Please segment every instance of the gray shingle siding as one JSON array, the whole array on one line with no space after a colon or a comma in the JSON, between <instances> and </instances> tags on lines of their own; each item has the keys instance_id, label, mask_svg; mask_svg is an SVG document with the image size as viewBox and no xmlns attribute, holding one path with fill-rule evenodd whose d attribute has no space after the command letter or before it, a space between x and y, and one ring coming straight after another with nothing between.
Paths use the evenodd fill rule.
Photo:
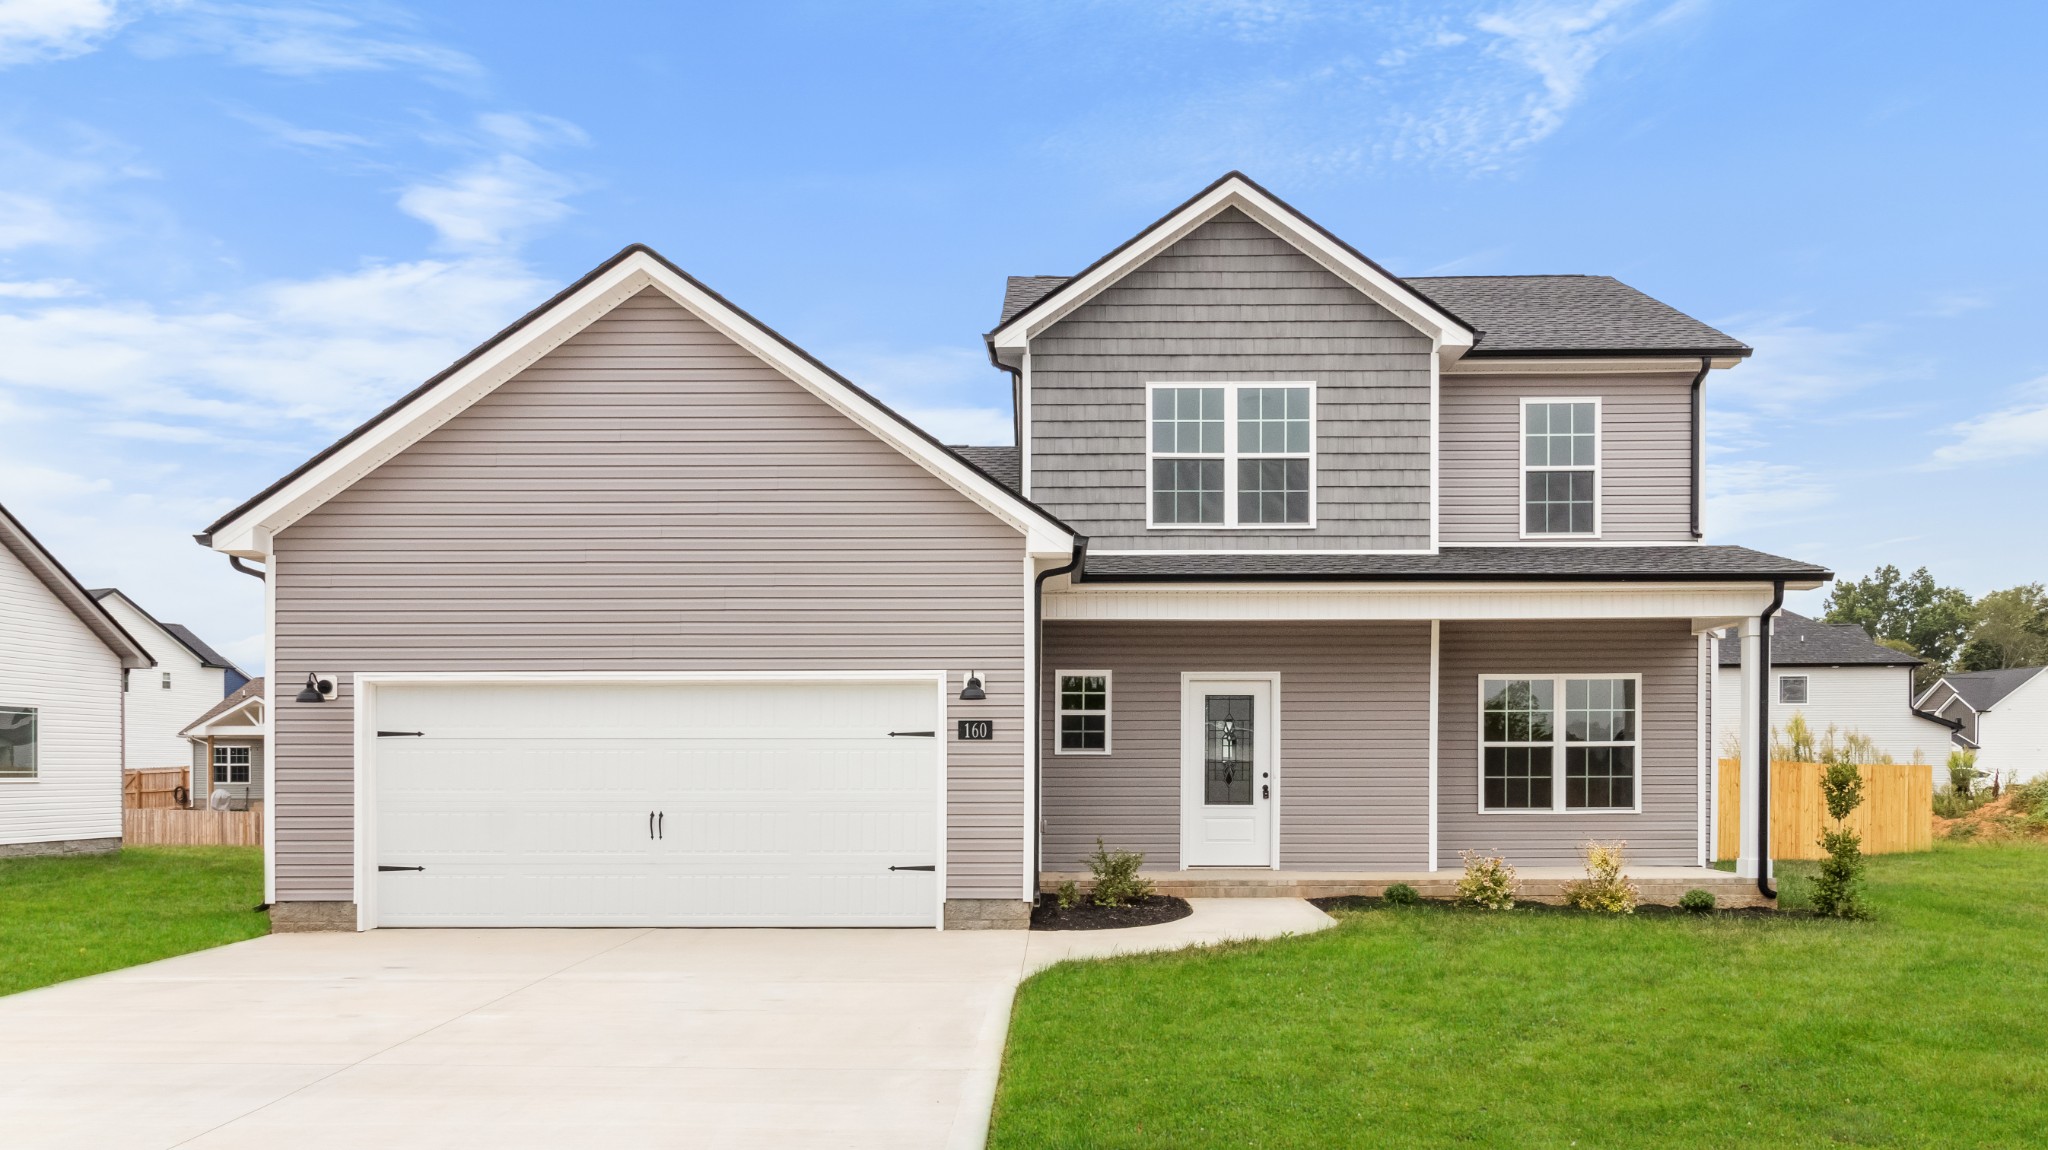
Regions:
<instances>
[{"instance_id":1,"label":"gray shingle siding","mask_svg":"<svg viewBox=\"0 0 2048 1150\"><path fill-rule=\"evenodd\" d=\"M1232 209L1214 218L1034 339L1031 348L1031 498L1088 536L1099 550L1176 548L1267 549L1339 547L1397 550L1429 547L1430 340L1251 219ZM1317 386L1318 526L1313 530L1147 530L1146 384L1150 381L1313 381Z\"/></svg>"}]
</instances>

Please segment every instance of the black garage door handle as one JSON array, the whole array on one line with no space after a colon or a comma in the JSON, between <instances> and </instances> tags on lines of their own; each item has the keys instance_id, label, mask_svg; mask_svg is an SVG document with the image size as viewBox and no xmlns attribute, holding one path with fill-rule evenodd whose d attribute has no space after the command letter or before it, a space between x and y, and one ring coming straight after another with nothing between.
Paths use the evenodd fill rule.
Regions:
<instances>
[{"instance_id":1,"label":"black garage door handle","mask_svg":"<svg viewBox=\"0 0 2048 1150\"><path fill-rule=\"evenodd\" d=\"M935 865L928 864L926 865L890 866L888 869L893 872L896 871L914 871L931 872L935 871Z\"/></svg>"},{"instance_id":2,"label":"black garage door handle","mask_svg":"<svg viewBox=\"0 0 2048 1150\"><path fill-rule=\"evenodd\" d=\"M424 872L425 866L401 866L379 865L377 869L380 872L392 872L409 871Z\"/></svg>"},{"instance_id":3,"label":"black garage door handle","mask_svg":"<svg viewBox=\"0 0 2048 1150\"><path fill-rule=\"evenodd\" d=\"M890 731L888 737L911 737L936 738L936 731Z\"/></svg>"}]
</instances>

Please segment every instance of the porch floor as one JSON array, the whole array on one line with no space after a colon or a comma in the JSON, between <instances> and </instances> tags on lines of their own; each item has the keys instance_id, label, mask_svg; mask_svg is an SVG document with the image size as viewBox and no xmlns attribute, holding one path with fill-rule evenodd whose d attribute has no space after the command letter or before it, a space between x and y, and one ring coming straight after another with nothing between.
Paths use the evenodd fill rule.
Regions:
<instances>
[{"instance_id":1,"label":"porch floor","mask_svg":"<svg viewBox=\"0 0 2048 1150\"><path fill-rule=\"evenodd\" d=\"M1199 868L1188 870L1142 872L1160 893L1185 898L1310 898L1381 895L1389 885L1405 882L1425 898L1454 899L1461 871L1453 868L1434 871L1301 871L1260 868ZM1639 887L1645 904L1674 905L1686 891L1697 888L1712 892L1723 908L1773 905L1758 892L1754 880L1711 868L1683 866L1632 866L1624 874ZM1560 904L1565 883L1586 877L1581 867L1517 867L1523 901ZM1041 891L1050 892L1070 880L1086 891L1093 881L1087 872L1042 872Z\"/></svg>"}]
</instances>

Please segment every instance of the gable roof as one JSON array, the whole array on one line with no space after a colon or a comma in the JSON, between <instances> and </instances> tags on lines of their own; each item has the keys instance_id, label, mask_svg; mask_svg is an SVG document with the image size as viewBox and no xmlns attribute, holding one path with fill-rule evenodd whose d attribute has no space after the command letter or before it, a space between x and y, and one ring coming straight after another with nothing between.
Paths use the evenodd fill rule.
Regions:
<instances>
[{"instance_id":1,"label":"gable roof","mask_svg":"<svg viewBox=\"0 0 2048 1150\"><path fill-rule=\"evenodd\" d=\"M1432 337L1441 358L1454 359L1473 345L1472 327L1240 172L1231 171L1082 270L1012 310L1006 299L1005 315L985 337L992 357L1000 364L1013 360L1030 339L1217 215L1235 207L1407 323ZM1059 277L1023 277L1045 282Z\"/></svg>"},{"instance_id":2,"label":"gable roof","mask_svg":"<svg viewBox=\"0 0 2048 1150\"><path fill-rule=\"evenodd\" d=\"M187 736L217 718L242 707L253 701L262 701L265 697L265 677L256 677L225 697L179 731L180 736Z\"/></svg>"},{"instance_id":3,"label":"gable roof","mask_svg":"<svg viewBox=\"0 0 2048 1150\"><path fill-rule=\"evenodd\" d=\"M1769 662L1775 667L1856 665L1918 666L1924 661L1912 655L1883 646L1870 639L1861 626L1856 624L1831 624L1815 620L1784 610L1775 618ZM1718 643L1718 661L1721 666L1740 666L1740 638L1724 638Z\"/></svg>"},{"instance_id":4,"label":"gable roof","mask_svg":"<svg viewBox=\"0 0 2048 1150\"><path fill-rule=\"evenodd\" d=\"M1981 712L1990 710L1997 704L2043 671L2043 667L2028 667L1986 671L1953 673L1943 676L1942 682L1948 684L1955 695L1974 711Z\"/></svg>"},{"instance_id":5,"label":"gable roof","mask_svg":"<svg viewBox=\"0 0 2048 1150\"><path fill-rule=\"evenodd\" d=\"M1611 277L1579 275L1526 275L1518 276L1410 277L1402 281L1471 325L1477 334L1465 358L1520 356L1692 355L1739 358L1750 356L1751 347ZM1057 289L1073 277L1036 275L1008 277L998 327Z\"/></svg>"},{"instance_id":6,"label":"gable roof","mask_svg":"<svg viewBox=\"0 0 2048 1150\"><path fill-rule=\"evenodd\" d=\"M156 666L155 660L41 544L4 506L0 504L0 544L41 582L106 646L119 657L122 668L135 669Z\"/></svg>"},{"instance_id":7,"label":"gable roof","mask_svg":"<svg viewBox=\"0 0 2048 1150\"><path fill-rule=\"evenodd\" d=\"M1069 555L1075 532L1045 510L1007 488L898 413L647 246L633 243L195 536L214 550L258 559L268 557L271 537L461 412L624 301L651 286L1024 534L1030 554Z\"/></svg>"},{"instance_id":8,"label":"gable roof","mask_svg":"<svg viewBox=\"0 0 2048 1150\"><path fill-rule=\"evenodd\" d=\"M231 670L246 677L246 673L207 644L188 628L181 624L167 624L158 620L130 596L116 588L96 588L88 592L97 602L117 595L138 613L185 648L207 668Z\"/></svg>"}]
</instances>

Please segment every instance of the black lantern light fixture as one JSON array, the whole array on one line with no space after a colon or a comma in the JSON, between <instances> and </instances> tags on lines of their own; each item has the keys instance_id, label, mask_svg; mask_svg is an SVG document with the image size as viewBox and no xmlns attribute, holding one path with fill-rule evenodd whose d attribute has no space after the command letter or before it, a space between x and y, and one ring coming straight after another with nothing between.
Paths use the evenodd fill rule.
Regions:
<instances>
[{"instance_id":1,"label":"black lantern light fixture","mask_svg":"<svg viewBox=\"0 0 2048 1150\"><path fill-rule=\"evenodd\" d=\"M967 674L964 686L959 698L963 701L980 701L986 698L982 676L979 671L970 670Z\"/></svg>"},{"instance_id":2,"label":"black lantern light fixture","mask_svg":"<svg viewBox=\"0 0 2048 1150\"><path fill-rule=\"evenodd\" d=\"M331 676L326 676L316 672L309 672L305 685L295 698L299 703L320 703L334 699L336 692L335 685Z\"/></svg>"}]
</instances>

